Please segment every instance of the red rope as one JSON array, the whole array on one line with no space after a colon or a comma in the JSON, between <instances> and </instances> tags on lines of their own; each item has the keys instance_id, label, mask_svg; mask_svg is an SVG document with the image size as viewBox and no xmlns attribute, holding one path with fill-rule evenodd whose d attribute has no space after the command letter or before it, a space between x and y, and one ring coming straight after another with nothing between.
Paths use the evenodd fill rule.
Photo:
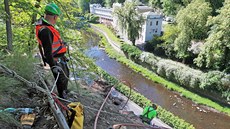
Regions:
<instances>
[{"instance_id":1,"label":"red rope","mask_svg":"<svg viewBox=\"0 0 230 129\"><path fill-rule=\"evenodd\" d=\"M59 98L57 98L55 93L51 93L55 102L59 105L60 105L63 110L68 110L68 108L57 99Z\"/></svg>"}]
</instances>

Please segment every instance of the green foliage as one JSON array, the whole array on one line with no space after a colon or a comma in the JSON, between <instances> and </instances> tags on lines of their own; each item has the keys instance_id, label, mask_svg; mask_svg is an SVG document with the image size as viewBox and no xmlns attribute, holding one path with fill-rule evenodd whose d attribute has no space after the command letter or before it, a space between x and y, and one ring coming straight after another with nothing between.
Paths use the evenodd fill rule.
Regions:
<instances>
[{"instance_id":1,"label":"green foliage","mask_svg":"<svg viewBox=\"0 0 230 129\"><path fill-rule=\"evenodd\" d=\"M144 46L144 50L149 52L153 52L157 50L162 42L161 38L159 36L155 35L153 39L151 41L147 41L147 42Z\"/></svg>"},{"instance_id":2,"label":"green foliage","mask_svg":"<svg viewBox=\"0 0 230 129\"><path fill-rule=\"evenodd\" d=\"M138 37L139 39L140 29L141 31L141 26L144 21L143 17L139 15L136 9L135 10L136 3L132 2L127 2L127 0L124 4L124 6L120 8L116 8L114 12L115 16L119 17L118 18L118 22L120 27L121 27L124 34L127 34L128 39L135 45L135 42Z\"/></svg>"},{"instance_id":3,"label":"green foliage","mask_svg":"<svg viewBox=\"0 0 230 129\"><path fill-rule=\"evenodd\" d=\"M5 57L5 59L0 61L2 63L8 65L6 66L13 70L19 75L23 77L28 80L32 80L33 76L33 71L34 67L32 66L34 66L32 62L35 62L34 58L30 55L23 54L19 52L15 52L14 54L10 54Z\"/></svg>"},{"instance_id":4,"label":"green foliage","mask_svg":"<svg viewBox=\"0 0 230 129\"><path fill-rule=\"evenodd\" d=\"M14 128L18 127L21 127L20 123L13 117L14 116L8 113L2 112L0 112L0 124L3 123L1 124L6 124L6 123L10 125L12 126L10 127L17 126Z\"/></svg>"},{"instance_id":5,"label":"green foliage","mask_svg":"<svg viewBox=\"0 0 230 129\"><path fill-rule=\"evenodd\" d=\"M181 5L171 0L162 0L162 6L164 14L168 16L171 15L176 15L179 10L180 10L181 6Z\"/></svg>"},{"instance_id":6,"label":"green foliage","mask_svg":"<svg viewBox=\"0 0 230 129\"><path fill-rule=\"evenodd\" d=\"M219 12L220 14L215 17L210 17L208 21L207 25L211 26L211 30L210 30L208 38L207 38L203 48L202 49L195 61L198 66L201 67L205 67L215 69L224 70L225 68L226 72L229 72L230 65L230 44L229 46L230 38L229 36L230 32L230 22L227 17L230 17L230 12L229 14L230 6L230 1L226 1L224 5L220 10Z\"/></svg>"},{"instance_id":7,"label":"green foliage","mask_svg":"<svg viewBox=\"0 0 230 129\"><path fill-rule=\"evenodd\" d=\"M14 50L17 51L24 52L29 50L30 51L37 47L37 43L34 32L35 28L34 23L36 19L43 15L44 11L44 8L47 3L51 2L50 0L46 0L42 1L38 0L14 0L10 1L10 8L12 17L11 19L12 23L13 35L13 42ZM59 19L57 23L61 31L60 30L63 39L64 39L69 36L64 34L66 34L66 30L62 28L75 28L77 22L78 24L79 20L75 15L77 15L79 11L76 4L75 0L55 0L54 2L61 8L62 14ZM5 22L5 13L3 13L1 13L0 20L0 29L1 27L0 35L1 33L0 40L0 47L3 48L6 46L6 41ZM1 3L0 10L4 12L4 7Z\"/></svg>"},{"instance_id":8,"label":"green foliage","mask_svg":"<svg viewBox=\"0 0 230 129\"><path fill-rule=\"evenodd\" d=\"M80 7L81 12L84 13L90 12L89 11L89 2L91 1L87 0L78 0L78 4L77 2L79 9Z\"/></svg>"},{"instance_id":9,"label":"green foliage","mask_svg":"<svg viewBox=\"0 0 230 129\"><path fill-rule=\"evenodd\" d=\"M158 105L158 110L157 110L159 114L159 118L174 128L178 129L182 129L186 128L190 129L194 129L194 127L190 124L181 119L168 111L167 111L159 106ZM144 71L145 72L147 72L149 70L143 69L139 66L135 65L132 61L128 60L124 57L121 56L115 52L114 51L111 47L106 41L107 40L102 40L105 41L106 51L112 59L113 58L114 58L120 62L121 62L128 66L135 71L141 73ZM100 69L99 70L102 75L102 77L112 85L116 85L116 87L115 88L122 93L127 96L129 95L129 87L119 82L113 77L104 71ZM138 93L133 90L132 89L130 99L139 105L139 106L144 107L147 105L151 104L151 101L139 93ZM134 46L128 45L132 47ZM104 39L104 38L105 37L101 38Z\"/></svg>"},{"instance_id":10,"label":"green foliage","mask_svg":"<svg viewBox=\"0 0 230 129\"><path fill-rule=\"evenodd\" d=\"M11 78L0 75L0 83L1 81L0 86L0 93L2 94L4 92L12 93L13 90L14 92L15 86L16 86L20 84L20 82L19 82L13 78Z\"/></svg>"},{"instance_id":11,"label":"green foliage","mask_svg":"<svg viewBox=\"0 0 230 129\"><path fill-rule=\"evenodd\" d=\"M199 0L195 0L189 4L186 8L180 10L178 13L176 18L177 20L179 31L178 37L175 40L174 49L177 53L177 57L184 59L185 58L189 56L190 56L188 49L189 48L191 44L191 40L202 40L207 37L206 36L208 29L208 27L204 25L206 25L207 19L211 12L210 4L206 2L203 2Z\"/></svg>"},{"instance_id":12,"label":"green foliage","mask_svg":"<svg viewBox=\"0 0 230 129\"><path fill-rule=\"evenodd\" d=\"M142 53L141 50L140 51L137 47L127 44L122 44L121 49L122 51L126 52L129 56L130 57L136 59L138 59L141 53Z\"/></svg>"},{"instance_id":13,"label":"green foliage","mask_svg":"<svg viewBox=\"0 0 230 129\"><path fill-rule=\"evenodd\" d=\"M4 23L0 21L0 31L1 29L0 34L0 49L4 49L5 48L7 44L7 41L6 38L7 40L6 35L6 29L4 24L2 24Z\"/></svg>"},{"instance_id":14,"label":"green foliage","mask_svg":"<svg viewBox=\"0 0 230 129\"><path fill-rule=\"evenodd\" d=\"M226 87L223 87L220 80L225 76L224 73L217 71L211 71L207 73L206 74L203 81L202 82L200 87L206 89L208 89L214 91L226 91L226 89L223 89Z\"/></svg>"},{"instance_id":15,"label":"green foliage","mask_svg":"<svg viewBox=\"0 0 230 129\"><path fill-rule=\"evenodd\" d=\"M174 83L168 81L163 78L160 77L146 68L144 68L141 66L122 56L115 52L113 48L109 45L105 39L105 37L102 37L103 40L106 48L106 51L110 57L115 59L120 62L126 65L132 69L136 72L141 74L148 79L161 84L165 86L168 89L176 91L182 94L187 98L192 100L196 102L197 103L209 106L214 108L220 111L230 114L230 109L227 107L223 107L216 103L206 98L204 98L193 93L189 91ZM183 69L186 71L188 71L188 69L180 68L178 68L179 72L178 75L180 75L180 77L185 76L181 81L187 83L189 82L192 87L197 87L200 83L200 78L202 79L203 77L201 76L199 71L189 71L188 78L185 78L188 76L184 74L181 74L180 70ZM162 60L154 56L150 59L145 57L142 53L140 57L140 58L143 61L149 60L150 61L153 68L154 70L156 67L156 71L158 68L158 64L156 64ZM230 81L225 76L224 80L222 77L222 83L223 83L228 87L230 83ZM166 61L168 62L161 62L161 64L167 66L166 64L169 64L170 61ZM224 90L225 96L225 97L230 95L226 95L226 93L229 93L229 89L225 92ZM175 66L177 66L180 64L176 63L175 62ZM190 79L190 81L187 80L183 81L185 79ZM164 69L163 71L164 73L166 69L162 67ZM194 77L190 76L194 74L195 75ZM172 72L175 70L171 70Z\"/></svg>"},{"instance_id":16,"label":"green foliage","mask_svg":"<svg viewBox=\"0 0 230 129\"><path fill-rule=\"evenodd\" d=\"M179 29L178 30L177 26L173 25L168 25L164 26L164 31L165 29L163 36L161 38L162 41L163 39L164 43L160 45L165 51L166 55L170 57L175 57L174 44L175 39L178 37Z\"/></svg>"},{"instance_id":17,"label":"green foliage","mask_svg":"<svg viewBox=\"0 0 230 129\"><path fill-rule=\"evenodd\" d=\"M210 3L212 8L212 15L214 16L218 14L217 10L221 7L222 7L225 0L205 0L205 1Z\"/></svg>"},{"instance_id":18,"label":"green foliage","mask_svg":"<svg viewBox=\"0 0 230 129\"><path fill-rule=\"evenodd\" d=\"M113 4L115 1L116 0L105 0L105 5L107 8L111 8Z\"/></svg>"},{"instance_id":19,"label":"green foliage","mask_svg":"<svg viewBox=\"0 0 230 129\"><path fill-rule=\"evenodd\" d=\"M90 22L93 23L98 23L99 19L99 16L93 15L95 14L88 13L87 14L86 13L84 17Z\"/></svg>"},{"instance_id":20,"label":"green foliage","mask_svg":"<svg viewBox=\"0 0 230 129\"><path fill-rule=\"evenodd\" d=\"M153 8L157 8L161 9L162 8L161 1L162 0L149 0L148 5L152 7Z\"/></svg>"}]
</instances>

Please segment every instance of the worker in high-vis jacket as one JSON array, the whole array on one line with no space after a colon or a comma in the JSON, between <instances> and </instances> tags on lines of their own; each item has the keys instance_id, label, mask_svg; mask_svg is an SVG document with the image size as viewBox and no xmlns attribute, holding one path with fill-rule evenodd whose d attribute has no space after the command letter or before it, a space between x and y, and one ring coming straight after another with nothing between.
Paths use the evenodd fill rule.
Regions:
<instances>
[{"instance_id":1,"label":"worker in high-vis jacket","mask_svg":"<svg viewBox=\"0 0 230 129\"><path fill-rule=\"evenodd\" d=\"M150 125L153 125L151 122L153 118L155 118L157 115L157 110L156 112L157 108L157 105L153 103L152 106L146 106L143 111L141 116L140 117L142 120L142 122Z\"/></svg>"},{"instance_id":2,"label":"worker in high-vis jacket","mask_svg":"<svg viewBox=\"0 0 230 129\"><path fill-rule=\"evenodd\" d=\"M64 98L66 98L67 94L67 87L68 83L69 71L67 64L67 59L65 56L66 50L67 52L67 47L66 45L61 38L59 31L55 28L55 25L61 13L61 11L59 7L54 3L50 3L45 6L45 12L44 17L41 17L37 23L36 21L36 35L39 45L40 54L41 54L44 64L48 63L56 80L57 76L58 77L57 84L56 82L59 97Z\"/></svg>"}]
</instances>

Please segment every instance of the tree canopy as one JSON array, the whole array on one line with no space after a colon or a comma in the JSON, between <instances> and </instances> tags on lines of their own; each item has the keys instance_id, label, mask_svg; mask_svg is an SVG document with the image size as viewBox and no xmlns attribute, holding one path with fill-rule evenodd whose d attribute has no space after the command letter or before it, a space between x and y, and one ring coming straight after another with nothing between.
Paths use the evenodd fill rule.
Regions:
<instances>
[{"instance_id":1,"label":"tree canopy","mask_svg":"<svg viewBox=\"0 0 230 129\"><path fill-rule=\"evenodd\" d=\"M211 26L211 30L209 31L209 35L201 52L196 60L196 62L200 67L203 66L208 67L206 68L223 69L221 70L226 69L229 73L230 63L230 50L229 52L230 46L230 23L229 19L230 15L229 9L230 11L230 1L228 0L226 0L223 7L217 12L220 14L214 17L209 17L207 25L210 26Z\"/></svg>"},{"instance_id":2,"label":"tree canopy","mask_svg":"<svg viewBox=\"0 0 230 129\"><path fill-rule=\"evenodd\" d=\"M200 1L201 0L195 0L189 4L186 8L180 10L177 15L176 20L176 21L178 24L179 32L178 36L175 40L174 45L174 49L177 53L177 55L179 58L183 58L183 59L189 56L188 48L191 44L191 40L202 40L206 38L207 30L208 32L208 27L204 25L206 25L207 19L211 14L211 8L209 3Z\"/></svg>"},{"instance_id":3,"label":"tree canopy","mask_svg":"<svg viewBox=\"0 0 230 129\"><path fill-rule=\"evenodd\" d=\"M136 40L139 36L143 21L143 20L142 16L140 16L135 8L135 4L136 5L134 2L125 2L123 7L115 9L115 14L118 18L118 22L125 34L127 34L128 38L133 44L134 46Z\"/></svg>"}]
</instances>

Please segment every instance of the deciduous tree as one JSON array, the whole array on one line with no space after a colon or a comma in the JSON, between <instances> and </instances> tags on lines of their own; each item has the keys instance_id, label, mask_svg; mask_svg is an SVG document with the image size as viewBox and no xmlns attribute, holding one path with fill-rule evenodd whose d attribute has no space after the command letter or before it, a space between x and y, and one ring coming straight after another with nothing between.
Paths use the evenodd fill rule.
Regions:
<instances>
[{"instance_id":1,"label":"deciduous tree","mask_svg":"<svg viewBox=\"0 0 230 129\"><path fill-rule=\"evenodd\" d=\"M5 21L6 21L6 25L7 39L7 49L10 51L14 50L13 49L12 41L13 43L12 39L12 35L11 20L11 15L9 5L9 1L8 0L4 0L5 11L7 15Z\"/></svg>"},{"instance_id":2,"label":"deciduous tree","mask_svg":"<svg viewBox=\"0 0 230 129\"><path fill-rule=\"evenodd\" d=\"M185 61L185 58L189 56L188 47L190 47L191 41L192 40L202 40L206 38L207 30L208 32L208 27L204 25L206 25L207 19L211 14L211 8L209 3L198 0L195 0L189 4L186 8L180 10L178 13L176 18L178 25L179 30L179 34L174 43L174 49L177 53L177 56Z\"/></svg>"},{"instance_id":3,"label":"deciduous tree","mask_svg":"<svg viewBox=\"0 0 230 129\"><path fill-rule=\"evenodd\" d=\"M211 17L208 21L207 25L211 26L211 31L210 29L209 35L201 52L196 60L195 60L198 66L204 66L208 68L219 69L223 70L224 69L230 72L230 23L229 19L230 15L230 1L228 0L226 0L223 7L222 6L221 10L217 12L220 13L220 14L214 17Z\"/></svg>"},{"instance_id":4,"label":"deciduous tree","mask_svg":"<svg viewBox=\"0 0 230 129\"><path fill-rule=\"evenodd\" d=\"M118 18L119 25L121 26L123 32L124 30L125 34L127 34L129 40L135 45L135 42L137 38L139 38L140 31L142 26L143 20L142 16L139 15L135 8L135 3L133 2L125 2L123 7L116 9L115 10L115 14Z\"/></svg>"}]
</instances>

